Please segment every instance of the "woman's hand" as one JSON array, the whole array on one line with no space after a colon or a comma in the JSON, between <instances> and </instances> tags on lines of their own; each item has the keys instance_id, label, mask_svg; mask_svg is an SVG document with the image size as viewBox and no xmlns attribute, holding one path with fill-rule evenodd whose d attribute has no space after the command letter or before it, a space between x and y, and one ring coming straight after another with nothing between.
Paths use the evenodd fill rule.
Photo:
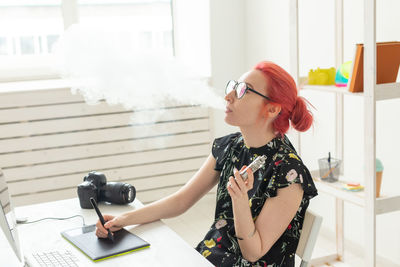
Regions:
<instances>
[{"instance_id":1,"label":"woman's hand","mask_svg":"<svg viewBox=\"0 0 400 267\"><path fill-rule=\"evenodd\" d=\"M246 205L248 205L248 196L247 192L253 188L254 178L252 170L250 168L247 170L248 178L245 182L239 173L239 172L235 167L234 170L234 177L230 175L227 185L227 189L232 199L232 201L237 202L246 202ZM241 167L241 171L245 169L247 167L245 166Z\"/></svg>"},{"instance_id":2,"label":"woman's hand","mask_svg":"<svg viewBox=\"0 0 400 267\"><path fill-rule=\"evenodd\" d=\"M102 225L99 219L96 224L96 235L101 238L106 238L108 237L108 233L107 229L110 229L112 233L113 232L120 230L123 227L122 220L121 216L103 215L104 219L106 223L105 222L104 228Z\"/></svg>"}]
</instances>

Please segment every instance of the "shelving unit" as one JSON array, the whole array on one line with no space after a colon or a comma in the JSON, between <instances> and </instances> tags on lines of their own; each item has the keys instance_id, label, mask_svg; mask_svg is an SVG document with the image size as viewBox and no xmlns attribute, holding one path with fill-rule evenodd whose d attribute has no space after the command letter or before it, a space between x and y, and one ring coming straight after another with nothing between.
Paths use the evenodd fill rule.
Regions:
<instances>
[{"instance_id":1,"label":"shelving unit","mask_svg":"<svg viewBox=\"0 0 400 267\"><path fill-rule=\"evenodd\" d=\"M371 267L376 265L376 215L400 210L400 196L389 196L375 197L376 183L375 163L376 155L376 102L389 99L400 98L400 83L376 84L376 0L364 0L364 72L364 93L351 93L345 88L340 88L333 86L327 86L305 85L305 77L299 77L298 5L300 0L290 0L290 49L291 73L302 90L315 90L321 92L335 93L335 104L336 110L335 123L335 150L337 157L343 159L344 151L344 95L363 97L364 103L364 133L365 137L364 150L364 161L366 168L364 172L364 192L349 192L342 189L342 184L346 182L346 177L340 175L338 183L323 183L319 178L318 171L312 171L313 178L319 191L332 195L336 200L336 253L317 259L313 259L312 263L317 264L335 260L342 261L344 256L344 201L355 204L364 208L365 220L365 266ZM338 68L343 61L343 0L335 0L335 64ZM299 134L295 141L300 149L301 139Z\"/></svg>"},{"instance_id":2,"label":"shelving unit","mask_svg":"<svg viewBox=\"0 0 400 267\"><path fill-rule=\"evenodd\" d=\"M400 98L400 83L389 83L385 84L377 84L375 88L375 100L378 101L397 98ZM340 93L341 94L356 96L364 96L364 92L357 93L353 93L347 90L347 88L337 87L333 85L328 86L314 85L304 85L299 87L303 90L312 90L326 92Z\"/></svg>"}]
</instances>

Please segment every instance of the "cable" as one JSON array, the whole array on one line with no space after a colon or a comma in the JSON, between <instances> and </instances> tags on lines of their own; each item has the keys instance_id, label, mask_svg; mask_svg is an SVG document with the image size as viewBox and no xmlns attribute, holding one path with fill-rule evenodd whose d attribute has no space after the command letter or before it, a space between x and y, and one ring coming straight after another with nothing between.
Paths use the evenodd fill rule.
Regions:
<instances>
[{"instance_id":1,"label":"cable","mask_svg":"<svg viewBox=\"0 0 400 267\"><path fill-rule=\"evenodd\" d=\"M81 218L83 222L83 226L87 225L85 223L84 217L81 215L75 215L73 216L63 218L49 217L44 218L33 221L27 222L17 222L17 224L29 224L34 223L45 220L65 220L77 217L81 217Z\"/></svg>"}]
</instances>

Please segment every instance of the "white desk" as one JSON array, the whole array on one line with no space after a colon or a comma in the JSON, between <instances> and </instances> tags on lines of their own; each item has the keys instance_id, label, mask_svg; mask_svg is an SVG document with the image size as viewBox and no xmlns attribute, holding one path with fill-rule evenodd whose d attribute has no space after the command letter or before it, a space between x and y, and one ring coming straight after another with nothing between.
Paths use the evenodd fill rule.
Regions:
<instances>
[{"instance_id":1,"label":"white desk","mask_svg":"<svg viewBox=\"0 0 400 267\"><path fill-rule=\"evenodd\" d=\"M60 232L67 229L82 226L82 219L78 217L64 221L54 220L47 220L31 224L19 225L18 230L21 244L25 251L32 248L39 249L69 249L83 262L85 266L110 266L114 267L121 266L133 266L137 267L142 266L214 266L161 221L135 226L126 227L126 229L139 236L151 244L150 248L145 249L95 263L68 242L61 236ZM83 216L86 224L94 224L98 218L94 210L81 209L79 205L79 199L71 199L34 205L19 207L15 209L16 217L28 217L30 221L46 217L67 217L79 214ZM123 212L143 206L140 201L136 200L130 205L123 206L113 205L107 205L100 202L99 207L103 214L119 215ZM2 235L0 250L0 266L18 266L18 262L12 252L11 248L4 248L7 244Z\"/></svg>"}]
</instances>

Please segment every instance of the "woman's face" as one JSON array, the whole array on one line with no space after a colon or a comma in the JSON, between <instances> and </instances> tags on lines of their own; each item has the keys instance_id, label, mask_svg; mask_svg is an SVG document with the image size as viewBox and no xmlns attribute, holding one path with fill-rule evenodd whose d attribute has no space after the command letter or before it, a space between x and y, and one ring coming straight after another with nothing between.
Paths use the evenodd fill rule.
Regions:
<instances>
[{"instance_id":1,"label":"woman's face","mask_svg":"<svg viewBox=\"0 0 400 267\"><path fill-rule=\"evenodd\" d=\"M232 90L229 94L225 96L226 104L225 118L225 122L231 125L240 127L253 126L263 121L262 116L265 104L265 98L249 90L247 90L246 94L240 99L237 98L235 90ZM262 94L268 96L267 91L267 82L262 72L258 70L251 70L241 76L238 82L243 82L247 83L249 87Z\"/></svg>"}]
</instances>

